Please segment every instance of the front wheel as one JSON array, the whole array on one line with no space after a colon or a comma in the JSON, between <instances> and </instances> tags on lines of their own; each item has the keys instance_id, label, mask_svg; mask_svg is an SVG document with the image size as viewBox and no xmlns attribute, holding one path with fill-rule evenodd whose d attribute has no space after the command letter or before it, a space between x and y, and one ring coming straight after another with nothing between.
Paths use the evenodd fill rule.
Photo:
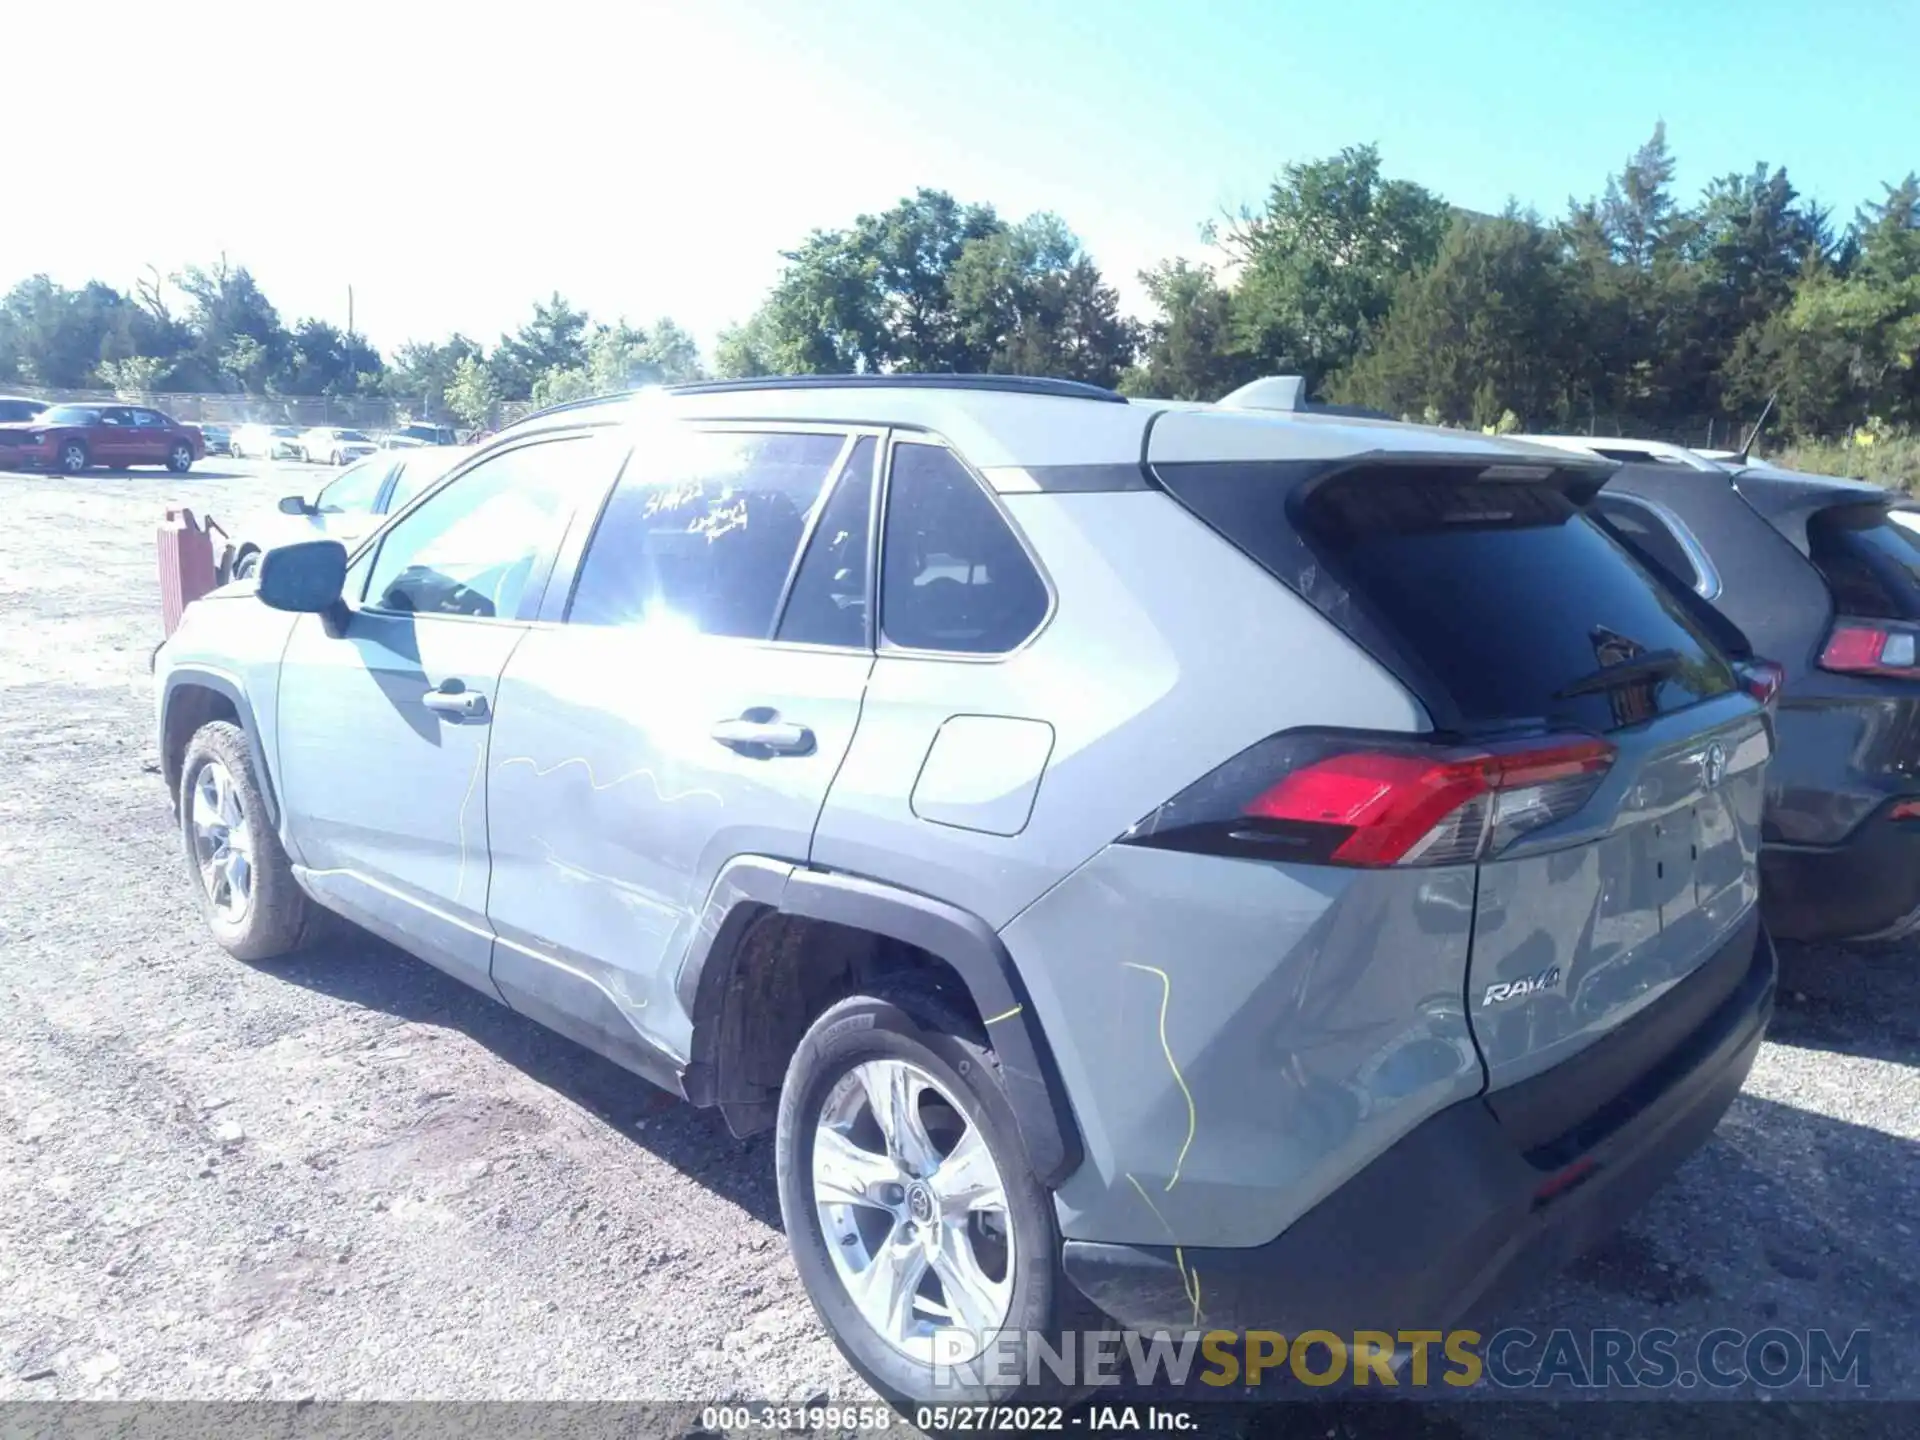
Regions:
<instances>
[{"instance_id":1,"label":"front wheel","mask_svg":"<svg viewBox=\"0 0 1920 1440\"><path fill-rule=\"evenodd\" d=\"M232 567L231 578L240 579L250 578L256 574L259 566L261 551L250 548L241 552Z\"/></svg>"},{"instance_id":2,"label":"front wheel","mask_svg":"<svg viewBox=\"0 0 1920 1440\"><path fill-rule=\"evenodd\" d=\"M78 474L86 470L91 462L89 453L85 444L78 440L70 440L63 443L58 453L58 460L61 470L68 474Z\"/></svg>"},{"instance_id":3,"label":"front wheel","mask_svg":"<svg viewBox=\"0 0 1920 1440\"><path fill-rule=\"evenodd\" d=\"M237 958L250 961L273 959L296 949L306 940L314 911L293 877L291 865L268 816L244 732L233 722L217 721L203 726L191 739L182 764L179 809L186 860L204 918L218 943Z\"/></svg>"},{"instance_id":4,"label":"front wheel","mask_svg":"<svg viewBox=\"0 0 1920 1440\"><path fill-rule=\"evenodd\" d=\"M174 445L169 451L167 465L170 471L177 474L188 473L193 463L193 454L190 446L182 442Z\"/></svg>"},{"instance_id":5,"label":"front wheel","mask_svg":"<svg viewBox=\"0 0 1920 1440\"><path fill-rule=\"evenodd\" d=\"M986 1383L999 1373L1044 1383L1051 1378L1045 1366L1030 1366L1027 1350L1037 1336L1052 1344L1065 1288L1058 1262L1061 1244L1052 1204L1027 1163L995 1055L977 1023L963 1017L931 988L905 987L841 1000L813 1022L789 1064L777 1114L776 1163L781 1211L797 1269L816 1310L842 1353L873 1387L897 1406L1051 1398L1036 1385ZM986 1359L987 1346L1007 1359Z\"/></svg>"}]
</instances>

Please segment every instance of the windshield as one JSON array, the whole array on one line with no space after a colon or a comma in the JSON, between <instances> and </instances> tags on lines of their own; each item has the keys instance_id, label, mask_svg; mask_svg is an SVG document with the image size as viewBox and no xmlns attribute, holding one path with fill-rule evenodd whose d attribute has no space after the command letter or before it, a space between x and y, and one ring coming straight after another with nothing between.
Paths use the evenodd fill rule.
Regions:
<instances>
[{"instance_id":1,"label":"windshield","mask_svg":"<svg viewBox=\"0 0 1920 1440\"><path fill-rule=\"evenodd\" d=\"M289 438L298 438L303 432L294 426L289 425L273 426L270 433L276 437Z\"/></svg>"},{"instance_id":2,"label":"windshield","mask_svg":"<svg viewBox=\"0 0 1920 1440\"><path fill-rule=\"evenodd\" d=\"M90 425L99 423L101 414L99 410L81 406L59 405L45 412L39 417L43 422L52 425Z\"/></svg>"},{"instance_id":3,"label":"windshield","mask_svg":"<svg viewBox=\"0 0 1920 1440\"><path fill-rule=\"evenodd\" d=\"M342 430L334 432L338 439L351 442L372 443L364 433L356 430Z\"/></svg>"}]
</instances>

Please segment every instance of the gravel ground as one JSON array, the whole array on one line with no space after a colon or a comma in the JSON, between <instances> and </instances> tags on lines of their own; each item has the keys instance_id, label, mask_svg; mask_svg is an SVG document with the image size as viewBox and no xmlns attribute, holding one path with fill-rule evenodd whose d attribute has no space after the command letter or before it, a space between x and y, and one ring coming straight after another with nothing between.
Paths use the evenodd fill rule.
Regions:
<instances>
[{"instance_id":1,"label":"gravel ground","mask_svg":"<svg viewBox=\"0 0 1920 1440\"><path fill-rule=\"evenodd\" d=\"M732 1140L715 1114L695 1111L378 942L347 936L289 965L249 968L218 951L197 921L153 752L148 654L160 637L152 530L169 503L231 519L319 476L212 459L190 476L0 477L0 774L0 1311L0 1399L859 1399L865 1393L817 1326L785 1253L766 1142ZM1870 1331L1873 1392L1919 1399L1920 983L1910 949L1887 953L1791 952L1774 1037L1715 1140L1606 1248L1487 1326L1673 1328L1685 1347L1713 1328ZM1289 1410L1260 1431L1411 1433L1412 1413ZM1641 1431L1756 1433L1756 1407L1642 1413ZM1497 1412L1469 1403L1419 1420L1431 1434L1492 1433ZM1528 1409L1529 1433L1590 1428L1587 1406ZM1831 1433L1836 1410L1774 1407L1787 1433Z\"/></svg>"}]
</instances>

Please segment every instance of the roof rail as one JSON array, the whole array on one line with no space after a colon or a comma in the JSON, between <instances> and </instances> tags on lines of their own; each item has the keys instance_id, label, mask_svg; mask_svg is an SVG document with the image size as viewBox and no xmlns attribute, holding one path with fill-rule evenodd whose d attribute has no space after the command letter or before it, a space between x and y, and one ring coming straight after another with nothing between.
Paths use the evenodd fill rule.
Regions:
<instances>
[{"instance_id":1,"label":"roof rail","mask_svg":"<svg viewBox=\"0 0 1920 1440\"><path fill-rule=\"evenodd\" d=\"M525 415L512 423L516 425L555 414L616 403L631 399L637 392L637 388L622 391L608 392L556 403Z\"/></svg>"},{"instance_id":2,"label":"roof rail","mask_svg":"<svg viewBox=\"0 0 1920 1440\"><path fill-rule=\"evenodd\" d=\"M1127 398L1115 391L1083 382L1046 377L989 374L887 373L883 374L808 374L694 382L667 387L670 393L681 395L776 390L861 388L886 389L954 389L1003 392L1126 404Z\"/></svg>"}]
</instances>

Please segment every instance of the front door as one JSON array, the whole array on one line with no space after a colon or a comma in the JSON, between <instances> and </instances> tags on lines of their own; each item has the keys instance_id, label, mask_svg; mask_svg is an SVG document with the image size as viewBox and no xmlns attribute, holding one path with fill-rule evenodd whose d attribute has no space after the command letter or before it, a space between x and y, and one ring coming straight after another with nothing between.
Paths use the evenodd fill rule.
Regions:
<instances>
[{"instance_id":1,"label":"front door","mask_svg":"<svg viewBox=\"0 0 1920 1440\"><path fill-rule=\"evenodd\" d=\"M138 460L138 439L132 411L125 407L103 407L99 424L91 427L89 441L94 463L108 469L124 467Z\"/></svg>"},{"instance_id":2,"label":"front door","mask_svg":"<svg viewBox=\"0 0 1920 1440\"><path fill-rule=\"evenodd\" d=\"M488 914L497 936L492 976L508 1004L645 1074L688 1054L690 1020L675 998L674 976L720 869L742 855L805 864L826 791L852 739L872 658L867 616L867 560L878 436L835 429L672 430L640 439L581 560L564 622L532 631L507 664L486 791L493 862Z\"/></svg>"},{"instance_id":3,"label":"front door","mask_svg":"<svg viewBox=\"0 0 1920 1440\"><path fill-rule=\"evenodd\" d=\"M502 670L538 608L553 557L583 485L591 485L594 444L576 437L544 439L487 456L379 539L363 594L352 597L344 626L310 615L297 624L283 662L279 693L279 779L287 829L308 882L331 906L468 983L489 991L488 832L484 780Z\"/></svg>"}]
</instances>

